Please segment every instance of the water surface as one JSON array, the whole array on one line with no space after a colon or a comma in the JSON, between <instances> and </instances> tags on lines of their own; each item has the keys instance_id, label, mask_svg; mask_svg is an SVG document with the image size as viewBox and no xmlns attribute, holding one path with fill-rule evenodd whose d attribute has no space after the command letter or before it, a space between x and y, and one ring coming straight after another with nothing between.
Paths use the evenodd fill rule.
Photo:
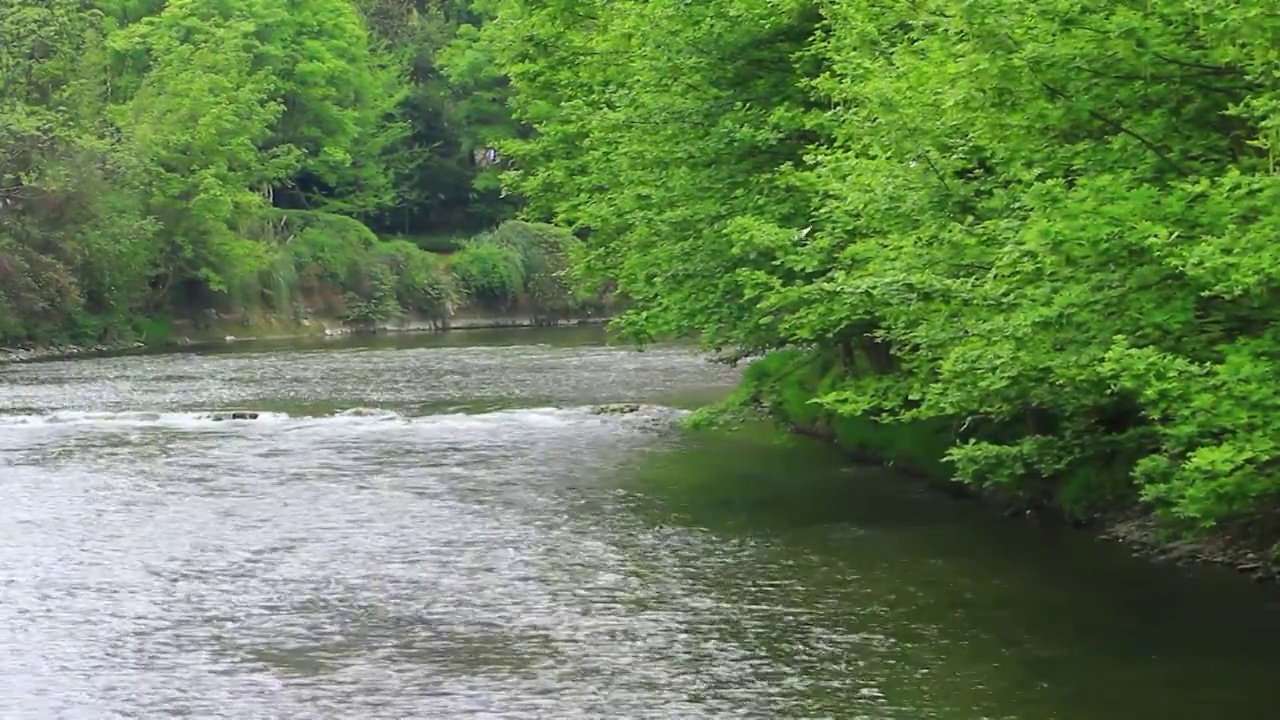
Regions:
<instances>
[{"instance_id":1,"label":"water surface","mask_svg":"<svg viewBox=\"0 0 1280 720\"><path fill-rule=\"evenodd\" d=\"M484 333L315 344L237 344L194 352L33 364L0 371L0 718L649 718L1248 719L1276 716L1270 683L1280 665L1280 613L1263 593L1227 573L1154 568L1081 536L996 520L981 509L931 496L886 473L850 469L821 448L772 442L761 434L690 436L669 428L674 410L652 409L624 417L595 415L589 406L614 401L686 406L726 391L736 375L676 346L637 353L604 345L595 331ZM257 422L215 422L207 413L228 407L264 410Z\"/></svg>"}]
</instances>

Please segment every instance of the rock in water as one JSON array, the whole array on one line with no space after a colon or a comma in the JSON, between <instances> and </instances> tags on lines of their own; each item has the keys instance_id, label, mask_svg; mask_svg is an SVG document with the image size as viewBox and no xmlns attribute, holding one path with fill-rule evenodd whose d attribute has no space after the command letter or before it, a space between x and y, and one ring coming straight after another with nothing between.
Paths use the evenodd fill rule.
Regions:
<instances>
[{"instance_id":1,"label":"rock in water","mask_svg":"<svg viewBox=\"0 0 1280 720\"><path fill-rule=\"evenodd\" d=\"M215 421L236 420L255 420L259 418L259 412L243 411L234 411L227 413L214 413L210 418Z\"/></svg>"},{"instance_id":2,"label":"rock in water","mask_svg":"<svg viewBox=\"0 0 1280 720\"><path fill-rule=\"evenodd\" d=\"M621 403L615 404L603 405L593 408L591 412L598 415L621 415L637 413L641 410L641 405L632 403Z\"/></svg>"}]
</instances>

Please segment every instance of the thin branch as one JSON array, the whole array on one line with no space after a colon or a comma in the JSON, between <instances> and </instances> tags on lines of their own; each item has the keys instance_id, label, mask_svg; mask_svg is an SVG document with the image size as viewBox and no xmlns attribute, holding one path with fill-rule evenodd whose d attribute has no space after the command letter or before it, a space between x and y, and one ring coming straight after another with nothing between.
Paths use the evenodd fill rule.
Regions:
<instances>
[{"instance_id":1,"label":"thin branch","mask_svg":"<svg viewBox=\"0 0 1280 720\"><path fill-rule=\"evenodd\" d=\"M1244 71L1239 68L1228 66L1224 66L1210 65L1168 57L1157 52L1151 51L1152 55L1164 62L1182 67L1202 70L1209 74L1216 75L1243 75Z\"/></svg>"},{"instance_id":2,"label":"thin branch","mask_svg":"<svg viewBox=\"0 0 1280 720\"><path fill-rule=\"evenodd\" d=\"M1085 109L1090 116L1117 131L1134 139L1183 176L1189 176L1190 172L1173 159L1153 142L1115 120L1092 109ZM1072 98L1064 92L1040 80L1041 85L1053 95L1069 102Z\"/></svg>"},{"instance_id":3,"label":"thin branch","mask_svg":"<svg viewBox=\"0 0 1280 720\"><path fill-rule=\"evenodd\" d=\"M1220 87L1197 82L1191 76L1175 74L1153 74L1147 75L1110 73L1085 66L1075 66L1078 70L1092 76L1107 79L1144 82L1155 81L1171 81L1185 83L1194 88L1208 92L1228 94L1236 94L1257 88L1256 84L1239 87Z\"/></svg>"}]
</instances>

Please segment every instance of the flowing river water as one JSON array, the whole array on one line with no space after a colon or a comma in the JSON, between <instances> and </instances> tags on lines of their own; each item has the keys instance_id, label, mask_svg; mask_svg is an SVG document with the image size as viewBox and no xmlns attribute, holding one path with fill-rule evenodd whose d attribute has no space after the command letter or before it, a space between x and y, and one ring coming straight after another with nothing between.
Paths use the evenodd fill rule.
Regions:
<instances>
[{"instance_id":1,"label":"flowing river water","mask_svg":"<svg viewBox=\"0 0 1280 720\"><path fill-rule=\"evenodd\" d=\"M927 492L888 472L849 468L825 448L774 441L760 434L693 435L669 428L673 411L649 408L623 416L592 414L592 404L623 401L678 408L714 398L734 384L735 374L674 346L637 353L603 344L594 330L454 334L308 345L237 344L213 350L0 367L0 718L459 719L800 718L994 720L1248 720L1279 717L1280 611L1273 597L1225 571L1157 568L1077 533L1030 527ZM256 421L214 421L206 414L231 407L260 410Z\"/></svg>"}]
</instances>

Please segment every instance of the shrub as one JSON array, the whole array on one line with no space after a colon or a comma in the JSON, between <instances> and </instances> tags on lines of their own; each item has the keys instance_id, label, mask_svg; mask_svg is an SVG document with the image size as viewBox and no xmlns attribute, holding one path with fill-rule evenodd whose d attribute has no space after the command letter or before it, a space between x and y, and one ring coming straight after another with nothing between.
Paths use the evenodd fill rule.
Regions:
<instances>
[{"instance_id":1,"label":"shrub","mask_svg":"<svg viewBox=\"0 0 1280 720\"><path fill-rule=\"evenodd\" d=\"M280 219L290 235L285 241L299 273L305 273L313 265L312 274L331 286L346 288L354 283L367 254L379 241L376 235L359 221L343 216L327 213L307 211L283 211Z\"/></svg>"},{"instance_id":2,"label":"shrub","mask_svg":"<svg viewBox=\"0 0 1280 720\"><path fill-rule=\"evenodd\" d=\"M396 301L401 308L431 318L445 318L457 302L458 291L452 276L446 272L445 263L442 257L422 250L408 241L398 240L381 243L375 250L379 263L387 267L395 277L394 292Z\"/></svg>"},{"instance_id":3,"label":"shrub","mask_svg":"<svg viewBox=\"0 0 1280 720\"><path fill-rule=\"evenodd\" d=\"M486 236L482 240L516 251L520 257L525 293L535 308L550 311L565 311L577 307L580 303L566 275L573 254L581 243L569 230L548 224L508 221Z\"/></svg>"},{"instance_id":4,"label":"shrub","mask_svg":"<svg viewBox=\"0 0 1280 720\"><path fill-rule=\"evenodd\" d=\"M524 276L520 253L514 250L482 239L468 244L450 259L450 267L462 289L477 302L490 306L509 307L516 303L523 289Z\"/></svg>"}]
</instances>

